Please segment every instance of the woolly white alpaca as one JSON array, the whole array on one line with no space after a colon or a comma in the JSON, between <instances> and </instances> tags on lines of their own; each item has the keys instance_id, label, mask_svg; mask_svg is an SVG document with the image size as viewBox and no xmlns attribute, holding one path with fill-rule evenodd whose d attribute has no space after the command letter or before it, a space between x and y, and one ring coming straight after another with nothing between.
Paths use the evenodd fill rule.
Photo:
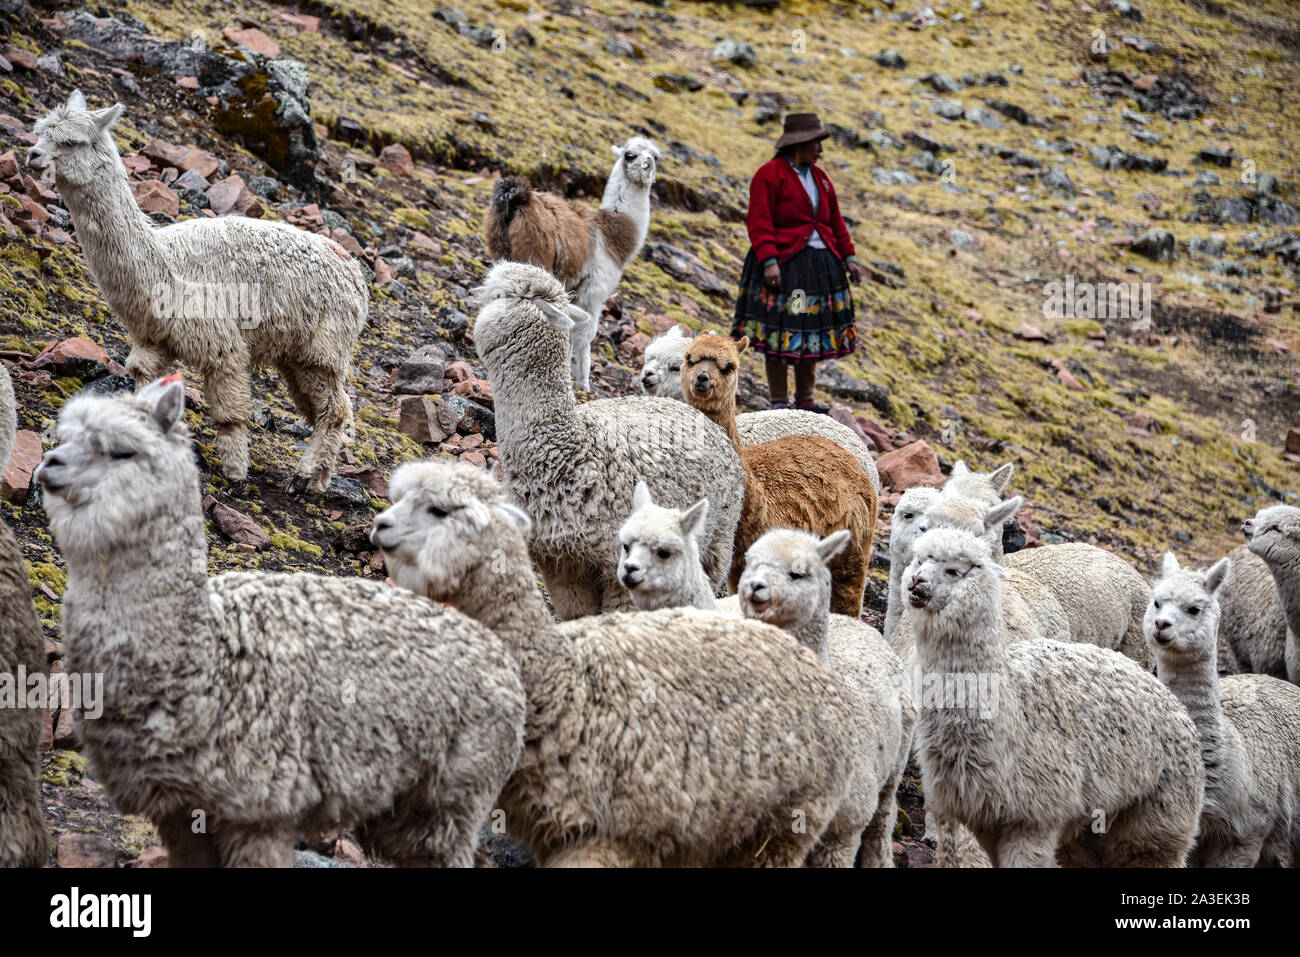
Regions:
<instances>
[{"instance_id":1,"label":"woolly white alpaca","mask_svg":"<svg viewBox=\"0 0 1300 957\"><path fill-rule=\"evenodd\" d=\"M544 866L588 864L641 866L800 865L831 822L848 787L859 742L846 688L819 661L784 632L764 624L678 609L596 616L555 625L538 593L524 543L528 517L502 501L500 488L484 471L463 465L412 463L399 468L390 482L393 505L376 519L373 536L398 584L454 606L485 624L509 646L520 666L529 704L523 757L498 799L508 834L529 846Z\"/></svg>"},{"instance_id":2,"label":"woolly white alpaca","mask_svg":"<svg viewBox=\"0 0 1300 957\"><path fill-rule=\"evenodd\" d=\"M472 866L480 830L520 753L526 705L518 667L490 631L456 611L373 581L302 574L230 573L210 579L198 470L182 415L185 397L181 381L163 380L130 397L75 397L59 415L59 446L47 454L38 472L52 529L68 565L63 611L68 672L104 675L104 714L81 729L98 780L121 811L147 816L163 837L171 865L288 865L295 840L341 824L355 824L363 848L396 863Z\"/></svg>"},{"instance_id":3,"label":"woolly white alpaca","mask_svg":"<svg viewBox=\"0 0 1300 957\"><path fill-rule=\"evenodd\" d=\"M736 422L742 443L748 446L796 435L819 435L829 439L854 455L872 482L878 495L881 487L877 468L869 450L852 430L828 416L806 410L782 409L736 414ZM673 326L667 332L656 337L646 347L640 381L644 394L684 400L681 381L681 370L686 350L692 338L684 334L680 326Z\"/></svg>"},{"instance_id":4,"label":"woolly white alpaca","mask_svg":"<svg viewBox=\"0 0 1300 957\"><path fill-rule=\"evenodd\" d=\"M357 338L367 318L368 292L359 264L333 240L281 223L239 217L197 218L159 228L136 206L111 130L124 111L122 104L89 112L79 90L34 125L38 140L28 153L28 165L56 185L70 213L91 274L115 316L124 324L134 343L125 366L141 388L178 360L198 370L217 430L217 448L226 478L243 481L249 468L250 371L271 364L279 371L294 404L314 431L294 480L314 493L324 491L335 468L339 448L352 420L351 404L344 388Z\"/></svg>"},{"instance_id":5,"label":"woolly white alpaca","mask_svg":"<svg viewBox=\"0 0 1300 957\"><path fill-rule=\"evenodd\" d=\"M590 388L591 347L605 301L615 292L625 268L642 246L647 235L650 213L650 194L661 153L651 140L638 135L612 148L617 158L609 177L599 209L593 213L552 193L534 192L526 180L516 176L497 180L484 228L488 250L495 260L527 262L541 267L560 279L586 317L570 330L573 379L582 390Z\"/></svg>"},{"instance_id":6,"label":"woolly white alpaca","mask_svg":"<svg viewBox=\"0 0 1300 957\"><path fill-rule=\"evenodd\" d=\"M891 639L903 610L902 581L904 572L911 559L911 553L915 540L921 534L925 513L940 500L942 493L937 489L918 485L903 492L892 513L889 536L890 571L887 594L887 605L883 634Z\"/></svg>"},{"instance_id":7,"label":"woolly white alpaca","mask_svg":"<svg viewBox=\"0 0 1300 957\"><path fill-rule=\"evenodd\" d=\"M810 865L893 867L892 839L897 813L896 791L907 766L916 714L903 665L876 630L859 621L830 613L831 572L826 563L850 541L847 529L822 539L809 532L781 529L766 532L748 551L738 593L745 616L776 625L792 633L797 641L816 652L820 659L857 693L854 715L871 747L858 754L852 786L833 823L809 859Z\"/></svg>"},{"instance_id":8,"label":"woolly white alpaca","mask_svg":"<svg viewBox=\"0 0 1300 957\"><path fill-rule=\"evenodd\" d=\"M1286 617L1287 627L1284 656L1286 679L1300 685L1300 508L1284 505L1275 505L1261 510L1243 525L1243 531L1249 537L1248 548L1252 553L1263 560L1274 578L1278 598ZM1252 609L1258 615L1263 609Z\"/></svg>"},{"instance_id":9,"label":"woolly white alpaca","mask_svg":"<svg viewBox=\"0 0 1300 957\"><path fill-rule=\"evenodd\" d=\"M1262 559L1243 544L1228 555L1232 571L1220 590L1219 601L1222 613L1220 620L1220 672L1224 671L1223 650L1226 643L1237 666L1236 671L1286 678L1287 619L1272 572Z\"/></svg>"},{"instance_id":10,"label":"woolly white alpaca","mask_svg":"<svg viewBox=\"0 0 1300 957\"><path fill-rule=\"evenodd\" d=\"M639 610L646 611L662 608L687 606L708 609L715 607L713 588L700 562L698 537L708 512L708 499L702 499L686 510L666 508L654 504L645 481L639 481L635 488L632 503L633 511L617 533L621 548L617 576Z\"/></svg>"},{"instance_id":11,"label":"woolly white alpaca","mask_svg":"<svg viewBox=\"0 0 1300 957\"><path fill-rule=\"evenodd\" d=\"M37 676L46 670L43 633L33 607L27 569L18 543L6 523L0 521L0 634L0 867L42 867L48 854L48 837L37 792L37 778L40 772L41 711L37 708L19 706L27 694L27 676ZM0 474L4 469L11 453L16 426L14 394L6 367L0 363Z\"/></svg>"},{"instance_id":12,"label":"woolly white alpaca","mask_svg":"<svg viewBox=\"0 0 1300 957\"><path fill-rule=\"evenodd\" d=\"M606 399L576 405L567 362L568 298L559 282L545 271L527 264L504 263L494 266L475 295L482 305L474 329L475 344L494 390L497 437L505 483L512 498L534 520L530 549L545 581L557 616L563 619L635 607L618 582L618 527L623 524L636 482L644 477L657 502L669 508L687 508L706 496L710 504L698 539L703 565L716 589L730 570L734 538L744 496L745 471L724 430L684 403L649 397Z\"/></svg>"},{"instance_id":13,"label":"woolly white alpaca","mask_svg":"<svg viewBox=\"0 0 1300 957\"><path fill-rule=\"evenodd\" d=\"M918 538L906 577L922 688L916 739L929 811L960 822L972 830L995 866L1053 866L1059 849L1062 862L1108 866L1181 866L1195 838L1205 780L1195 727L1175 697L1152 676L1121 655L1091 646L1038 640L1007 645L998 579L1006 572L994 561L988 542L954 529L935 529Z\"/></svg>"},{"instance_id":14,"label":"woolly white alpaca","mask_svg":"<svg viewBox=\"0 0 1300 957\"><path fill-rule=\"evenodd\" d=\"M1216 660L1220 608L1218 598L1231 571L1230 561L1225 558L1205 572L1180 567L1173 553L1166 553L1145 617L1145 633L1155 655L1159 678L1180 700L1196 725L1206 772L1205 795L1197 844L1188 861L1190 866L1220 867L1293 866L1300 864L1300 687L1265 675L1239 675L1219 678Z\"/></svg>"}]
</instances>

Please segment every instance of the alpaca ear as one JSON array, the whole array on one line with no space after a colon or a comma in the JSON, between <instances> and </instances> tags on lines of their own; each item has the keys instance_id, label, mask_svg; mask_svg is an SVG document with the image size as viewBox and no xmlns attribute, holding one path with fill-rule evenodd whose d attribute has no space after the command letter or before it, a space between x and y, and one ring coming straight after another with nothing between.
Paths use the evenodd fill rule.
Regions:
<instances>
[{"instance_id":1,"label":"alpaca ear","mask_svg":"<svg viewBox=\"0 0 1300 957\"><path fill-rule=\"evenodd\" d=\"M1205 578L1205 588L1212 597L1217 597L1218 592L1226 585L1231 576L1231 566L1230 561L1226 556L1207 571Z\"/></svg>"},{"instance_id":2,"label":"alpaca ear","mask_svg":"<svg viewBox=\"0 0 1300 957\"><path fill-rule=\"evenodd\" d=\"M950 478L958 478L969 474L970 470L964 460L958 460L952 467Z\"/></svg>"},{"instance_id":3,"label":"alpaca ear","mask_svg":"<svg viewBox=\"0 0 1300 957\"><path fill-rule=\"evenodd\" d=\"M644 479L640 479L637 483L634 490L632 500L633 512L652 502L651 494Z\"/></svg>"},{"instance_id":4,"label":"alpaca ear","mask_svg":"<svg viewBox=\"0 0 1300 957\"><path fill-rule=\"evenodd\" d=\"M141 390L140 397L149 405L152 418L164 434L169 433L180 420L184 410L185 397L183 380L178 374L155 381Z\"/></svg>"},{"instance_id":5,"label":"alpaca ear","mask_svg":"<svg viewBox=\"0 0 1300 957\"><path fill-rule=\"evenodd\" d=\"M70 95L65 106L67 110L73 110L82 111L86 110L86 102L83 94L79 89L75 89Z\"/></svg>"},{"instance_id":6,"label":"alpaca ear","mask_svg":"<svg viewBox=\"0 0 1300 957\"><path fill-rule=\"evenodd\" d=\"M1178 572L1180 568L1179 564L1175 556L1171 551L1167 551L1162 558L1161 573L1161 578L1166 578L1170 577Z\"/></svg>"},{"instance_id":7,"label":"alpaca ear","mask_svg":"<svg viewBox=\"0 0 1300 957\"><path fill-rule=\"evenodd\" d=\"M513 505L506 503L501 503L498 507L506 514L526 538L530 535L532 527L532 521L529 515L521 509Z\"/></svg>"},{"instance_id":8,"label":"alpaca ear","mask_svg":"<svg viewBox=\"0 0 1300 957\"><path fill-rule=\"evenodd\" d=\"M568 315L574 324L574 328L586 333L593 333L596 325L596 317L580 307L576 305L570 304L566 310Z\"/></svg>"},{"instance_id":9,"label":"alpaca ear","mask_svg":"<svg viewBox=\"0 0 1300 957\"><path fill-rule=\"evenodd\" d=\"M555 325L563 331L567 333L575 324L573 319L568 315L550 303L540 300L535 300L536 305L540 308L544 315Z\"/></svg>"},{"instance_id":10,"label":"alpaca ear","mask_svg":"<svg viewBox=\"0 0 1300 957\"><path fill-rule=\"evenodd\" d=\"M984 527L986 532L999 528L1016 514L1024 501L1022 497L1016 496L995 506L986 513L984 520Z\"/></svg>"},{"instance_id":11,"label":"alpaca ear","mask_svg":"<svg viewBox=\"0 0 1300 957\"><path fill-rule=\"evenodd\" d=\"M1004 492L1014 472L1015 464L1009 462L992 472L989 477L990 482L993 486L1000 494Z\"/></svg>"},{"instance_id":12,"label":"alpaca ear","mask_svg":"<svg viewBox=\"0 0 1300 957\"><path fill-rule=\"evenodd\" d=\"M841 552L850 543L851 535L849 529L841 529L818 541L816 548L817 552L823 563L827 562Z\"/></svg>"},{"instance_id":13,"label":"alpaca ear","mask_svg":"<svg viewBox=\"0 0 1300 957\"><path fill-rule=\"evenodd\" d=\"M112 129L124 113L124 105L119 102L110 107L95 111L91 111L90 115L102 133Z\"/></svg>"},{"instance_id":14,"label":"alpaca ear","mask_svg":"<svg viewBox=\"0 0 1300 957\"><path fill-rule=\"evenodd\" d=\"M624 151L625 144L613 144L611 147L611 152L617 157L621 157Z\"/></svg>"},{"instance_id":15,"label":"alpaca ear","mask_svg":"<svg viewBox=\"0 0 1300 957\"><path fill-rule=\"evenodd\" d=\"M698 501L682 514L680 524L683 534L688 537L695 537L703 530L705 521L707 517L709 505L709 499L705 498Z\"/></svg>"},{"instance_id":16,"label":"alpaca ear","mask_svg":"<svg viewBox=\"0 0 1300 957\"><path fill-rule=\"evenodd\" d=\"M989 564L990 568L994 571L998 578L1004 580L1008 580L1012 577L1010 571L1004 566L992 560Z\"/></svg>"},{"instance_id":17,"label":"alpaca ear","mask_svg":"<svg viewBox=\"0 0 1300 957\"><path fill-rule=\"evenodd\" d=\"M750 343L750 341L747 336L742 336L740 340L738 340L736 344L738 353L743 353Z\"/></svg>"}]
</instances>

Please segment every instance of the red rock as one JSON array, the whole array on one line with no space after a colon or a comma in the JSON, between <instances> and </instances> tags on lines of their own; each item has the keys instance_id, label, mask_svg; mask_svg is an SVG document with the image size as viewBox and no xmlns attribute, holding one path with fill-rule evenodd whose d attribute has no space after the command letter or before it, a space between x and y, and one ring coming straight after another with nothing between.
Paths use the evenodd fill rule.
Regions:
<instances>
[{"instance_id":1,"label":"red rock","mask_svg":"<svg viewBox=\"0 0 1300 957\"><path fill-rule=\"evenodd\" d=\"M619 361L627 365L639 366L643 363L645 349L651 340L645 333L638 331L629 336L625 336L620 343L618 350Z\"/></svg>"},{"instance_id":2,"label":"red rock","mask_svg":"<svg viewBox=\"0 0 1300 957\"><path fill-rule=\"evenodd\" d=\"M456 361L446 368L445 375L449 379L454 383L462 382L475 377L472 369L469 364L463 361Z\"/></svg>"},{"instance_id":3,"label":"red rock","mask_svg":"<svg viewBox=\"0 0 1300 957\"><path fill-rule=\"evenodd\" d=\"M395 143L384 147L378 158L378 164L386 169L391 173L398 176L414 176L414 166L412 158L408 150L400 144Z\"/></svg>"},{"instance_id":4,"label":"red rock","mask_svg":"<svg viewBox=\"0 0 1300 957\"><path fill-rule=\"evenodd\" d=\"M43 454L39 435L33 431L19 430L16 434L10 459L0 478L0 497L12 502L19 503L25 501L30 488L33 473L40 463Z\"/></svg>"},{"instance_id":5,"label":"red rock","mask_svg":"<svg viewBox=\"0 0 1300 957\"><path fill-rule=\"evenodd\" d=\"M89 833L65 833L58 837L56 854L57 866L62 869L75 868L110 868L116 866L117 853L108 839L102 835Z\"/></svg>"},{"instance_id":6,"label":"red rock","mask_svg":"<svg viewBox=\"0 0 1300 957\"><path fill-rule=\"evenodd\" d=\"M910 866L910 861L906 850L902 843L895 841L891 843L891 851L895 868L906 868Z\"/></svg>"},{"instance_id":7,"label":"red rock","mask_svg":"<svg viewBox=\"0 0 1300 957\"><path fill-rule=\"evenodd\" d=\"M74 719L74 709L69 707L60 709L58 716L54 723L53 740L53 749L58 750L65 750L80 751L82 747L82 740ZM54 665L50 670L54 671Z\"/></svg>"},{"instance_id":8,"label":"red rock","mask_svg":"<svg viewBox=\"0 0 1300 957\"><path fill-rule=\"evenodd\" d=\"M856 420L859 426L873 441L875 448L883 452L892 451L896 448L891 437L883 427L869 419L857 415Z\"/></svg>"},{"instance_id":9,"label":"red rock","mask_svg":"<svg viewBox=\"0 0 1300 957\"><path fill-rule=\"evenodd\" d=\"M887 485L892 489L902 491L917 485L940 487L945 481L935 451L923 440L918 440L896 450L881 455L875 462L883 485Z\"/></svg>"},{"instance_id":10,"label":"red rock","mask_svg":"<svg viewBox=\"0 0 1300 957\"><path fill-rule=\"evenodd\" d=\"M200 175L209 180L217 173L221 164L217 157L205 150L194 148L184 152L177 165L183 170L196 172Z\"/></svg>"},{"instance_id":11,"label":"red rock","mask_svg":"<svg viewBox=\"0 0 1300 957\"><path fill-rule=\"evenodd\" d=\"M14 151L10 150L0 155L0 180L20 180L20 167Z\"/></svg>"},{"instance_id":12,"label":"red rock","mask_svg":"<svg viewBox=\"0 0 1300 957\"><path fill-rule=\"evenodd\" d=\"M1278 339L1269 337L1264 339L1264 343L1279 353L1288 353L1291 349L1286 343Z\"/></svg>"},{"instance_id":13,"label":"red rock","mask_svg":"<svg viewBox=\"0 0 1300 957\"><path fill-rule=\"evenodd\" d=\"M213 212L217 215L237 214L255 218L262 217L264 210L256 196L249 190L240 176L234 174L228 178L212 185L206 193Z\"/></svg>"},{"instance_id":14,"label":"red rock","mask_svg":"<svg viewBox=\"0 0 1300 957\"><path fill-rule=\"evenodd\" d=\"M851 409L847 406L840 404L832 405L829 415L832 419L846 426L870 449L877 448L874 441L860 426Z\"/></svg>"},{"instance_id":15,"label":"red rock","mask_svg":"<svg viewBox=\"0 0 1300 957\"><path fill-rule=\"evenodd\" d=\"M1050 342L1052 340L1037 327L1025 322L1012 333L1023 340L1034 341Z\"/></svg>"},{"instance_id":16,"label":"red rock","mask_svg":"<svg viewBox=\"0 0 1300 957\"><path fill-rule=\"evenodd\" d=\"M464 452L460 457L460 460L481 468L487 469L487 461L485 455L480 451L474 450Z\"/></svg>"},{"instance_id":17,"label":"red rock","mask_svg":"<svg viewBox=\"0 0 1300 957\"><path fill-rule=\"evenodd\" d=\"M14 196L22 206L22 210L10 214L21 225L24 221L35 224L41 224L48 221L51 217L49 213L42 204L23 193L13 193Z\"/></svg>"},{"instance_id":18,"label":"red rock","mask_svg":"<svg viewBox=\"0 0 1300 957\"><path fill-rule=\"evenodd\" d=\"M23 175L23 183L24 191L31 197L44 204L57 204L61 201L59 194L49 185L30 176Z\"/></svg>"},{"instance_id":19,"label":"red rock","mask_svg":"<svg viewBox=\"0 0 1300 957\"><path fill-rule=\"evenodd\" d=\"M984 315L979 310L973 309L966 309L959 313L961 317L973 322L982 322L984 319Z\"/></svg>"},{"instance_id":20,"label":"red rock","mask_svg":"<svg viewBox=\"0 0 1300 957\"><path fill-rule=\"evenodd\" d=\"M19 47L9 44L3 50L3 57L12 64L35 73L39 68L37 55Z\"/></svg>"},{"instance_id":21,"label":"red rock","mask_svg":"<svg viewBox=\"0 0 1300 957\"><path fill-rule=\"evenodd\" d=\"M203 501L203 508L215 524L228 539L235 543L249 546L255 550L262 550L271 546L271 538L254 520L235 509L220 503L208 495Z\"/></svg>"},{"instance_id":22,"label":"red rock","mask_svg":"<svg viewBox=\"0 0 1300 957\"><path fill-rule=\"evenodd\" d=\"M1127 425L1135 429L1149 433L1158 431L1159 427L1155 420L1148 414L1141 412L1134 412L1125 416L1124 420Z\"/></svg>"},{"instance_id":23,"label":"red rock","mask_svg":"<svg viewBox=\"0 0 1300 957\"><path fill-rule=\"evenodd\" d=\"M377 258L375 264L375 283L380 286L384 286L396 279L397 277L396 271L382 258Z\"/></svg>"},{"instance_id":24,"label":"red rock","mask_svg":"<svg viewBox=\"0 0 1300 957\"><path fill-rule=\"evenodd\" d=\"M481 433L472 433L461 437L461 447L466 450L483 447L485 440Z\"/></svg>"},{"instance_id":25,"label":"red rock","mask_svg":"<svg viewBox=\"0 0 1300 957\"><path fill-rule=\"evenodd\" d=\"M1137 89L1144 92L1149 91L1154 87L1158 80L1157 76L1153 74L1144 74L1133 81L1133 86Z\"/></svg>"},{"instance_id":26,"label":"red rock","mask_svg":"<svg viewBox=\"0 0 1300 957\"><path fill-rule=\"evenodd\" d=\"M174 218L179 214L179 196L168 186L157 180L144 180L136 185L134 192L135 199L140 209L146 213L162 213Z\"/></svg>"},{"instance_id":27,"label":"red rock","mask_svg":"<svg viewBox=\"0 0 1300 957\"><path fill-rule=\"evenodd\" d=\"M454 384L453 394L476 401L491 408L494 400L492 388L488 381L475 378L471 378Z\"/></svg>"},{"instance_id":28,"label":"red rock","mask_svg":"<svg viewBox=\"0 0 1300 957\"><path fill-rule=\"evenodd\" d=\"M344 466L339 469L338 474L342 477L352 478L358 481L365 489L378 498L386 500L389 496L388 484L380 470L371 468L361 468L354 466Z\"/></svg>"},{"instance_id":29,"label":"red rock","mask_svg":"<svg viewBox=\"0 0 1300 957\"><path fill-rule=\"evenodd\" d=\"M1288 431L1285 444L1286 452L1292 454L1300 454L1300 428L1291 427Z\"/></svg>"},{"instance_id":30,"label":"red rock","mask_svg":"<svg viewBox=\"0 0 1300 957\"><path fill-rule=\"evenodd\" d=\"M140 151L141 154L156 163L160 168L168 166L178 167L186 152L185 148L171 144L159 139L150 139Z\"/></svg>"},{"instance_id":31,"label":"red rock","mask_svg":"<svg viewBox=\"0 0 1300 957\"><path fill-rule=\"evenodd\" d=\"M23 364L28 369L38 369L53 365L57 366L71 360L86 359L101 363L106 366L112 365L113 361L102 347L82 337L71 337L48 346L37 356Z\"/></svg>"},{"instance_id":32,"label":"red rock","mask_svg":"<svg viewBox=\"0 0 1300 957\"><path fill-rule=\"evenodd\" d=\"M341 227L335 227L330 235L332 239L351 255L358 257L362 256L362 248L360 244L354 236Z\"/></svg>"},{"instance_id":33,"label":"red rock","mask_svg":"<svg viewBox=\"0 0 1300 957\"><path fill-rule=\"evenodd\" d=\"M152 167L152 163L149 158L139 154L132 154L122 158L123 163L130 174L138 175L142 175L148 172Z\"/></svg>"},{"instance_id":34,"label":"red rock","mask_svg":"<svg viewBox=\"0 0 1300 957\"><path fill-rule=\"evenodd\" d=\"M166 868L168 864L168 853L163 846L154 846L144 850L132 865L136 868L145 869Z\"/></svg>"},{"instance_id":35,"label":"red rock","mask_svg":"<svg viewBox=\"0 0 1300 957\"><path fill-rule=\"evenodd\" d=\"M403 396L399 404L399 431L422 444L435 444L447 440L449 436L455 435L456 423L456 416L440 398L432 396Z\"/></svg>"},{"instance_id":36,"label":"red rock","mask_svg":"<svg viewBox=\"0 0 1300 957\"><path fill-rule=\"evenodd\" d=\"M181 76L176 78L176 85L184 89L196 90L199 85L197 77L193 76Z\"/></svg>"},{"instance_id":37,"label":"red rock","mask_svg":"<svg viewBox=\"0 0 1300 957\"><path fill-rule=\"evenodd\" d=\"M272 59L278 58L281 54L281 49L278 43L261 30L254 28L240 28L231 26L223 29L223 36L231 43L236 46L241 46Z\"/></svg>"},{"instance_id":38,"label":"red rock","mask_svg":"<svg viewBox=\"0 0 1300 957\"><path fill-rule=\"evenodd\" d=\"M675 325L677 325L677 321L665 314L652 314L642 317L650 324L655 336L660 335L666 332Z\"/></svg>"},{"instance_id":39,"label":"red rock","mask_svg":"<svg viewBox=\"0 0 1300 957\"><path fill-rule=\"evenodd\" d=\"M430 256L435 256L439 254L441 250L438 242L423 232L414 231L408 243L414 248L417 253L424 253Z\"/></svg>"},{"instance_id":40,"label":"red rock","mask_svg":"<svg viewBox=\"0 0 1300 957\"><path fill-rule=\"evenodd\" d=\"M1068 370L1064 368L1056 369L1057 379L1068 389L1076 391L1085 391L1085 386Z\"/></svg>"},{"instance_id":41,"label":"red rock","mask_svg":"<svg viewBox=\"0 0 1300 957\"><path fill-rule=\"evenodd\" d=\"M281 11L276 11L276 16L285 21L297 27L301 30L309 32L319 32L320 18L315 16L285 12Z\"/></svg>"},{"instance_id":42,"label":"red rock","mask_svg":"<svg viewBox=\"0 0 1300 957\"><path fill-rule=\"evenodd\" d=\"M311 203L288 212L285 216L285 220L292 225L315 231L324 228L325 224L318 204Z\"/></svg>"}]
</instances>

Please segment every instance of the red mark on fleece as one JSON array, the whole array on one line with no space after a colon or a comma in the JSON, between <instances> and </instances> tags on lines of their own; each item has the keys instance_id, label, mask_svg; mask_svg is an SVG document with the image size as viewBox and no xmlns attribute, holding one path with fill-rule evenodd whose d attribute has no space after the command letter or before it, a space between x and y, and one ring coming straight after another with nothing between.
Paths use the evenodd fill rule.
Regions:
<instances>
[{"instance_id":1,"label":"red mark on fleece","mask_svg":"<svg viewBox=\"0 0 1300 957\"><path fill-rule=\"evenodd\" d=\"M176 372L162 379L160 384L165 385L169 385L175 382L182 380L182 373Z\"/></svg>"}]
</instances>

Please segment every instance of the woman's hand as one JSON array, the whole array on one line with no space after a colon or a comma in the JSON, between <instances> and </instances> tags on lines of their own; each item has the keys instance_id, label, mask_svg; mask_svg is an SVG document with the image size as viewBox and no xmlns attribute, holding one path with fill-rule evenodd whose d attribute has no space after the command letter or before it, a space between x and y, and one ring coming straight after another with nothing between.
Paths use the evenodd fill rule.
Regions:
<instances>
[{"instance_id":1,"label":"woman's hand","mask_svg":"<svg viewBox=\"0 0 1300 957\"><path fill-rule=\"evenodd\" d=\"M764 270L764 279L768 288L775 291L780 289L781 283L781 277L780 268L778 263L770 263Z\"/></svg>"},{"instance_id":2,"label":"woman's hand","mask_svg":"<svg viewBox=\"0 0 1300 957\"><path fill-rule=\"evenodd\" d=\"M852 260L847 263L847 270L850 282L855 285L862 281L865 277L865 271L856 260Z\"/></svg>"}]
</instances>

